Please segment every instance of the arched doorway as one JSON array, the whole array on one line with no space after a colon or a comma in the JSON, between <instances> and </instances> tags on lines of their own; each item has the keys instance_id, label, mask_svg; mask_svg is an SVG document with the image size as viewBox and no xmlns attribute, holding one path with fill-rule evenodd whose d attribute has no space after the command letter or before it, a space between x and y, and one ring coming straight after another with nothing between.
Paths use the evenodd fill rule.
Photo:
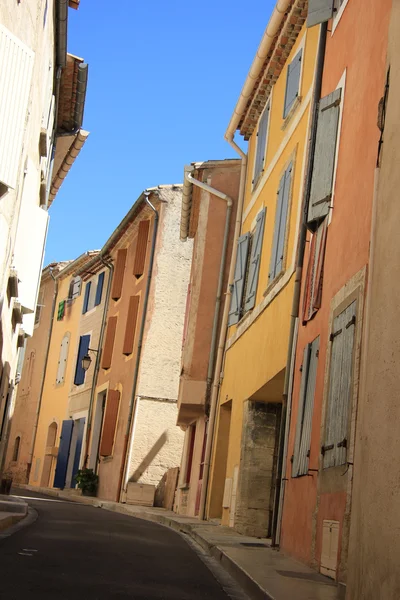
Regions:
<instances>
[{"instance_id":1,"label":"arched doorway","mask_svg":"<svg viewBox=\"0 0 400 600\"><path fill-rule=\"evenodd\" d=\"M58 427L56 422L53 422L49 425L46 443L45 454L42 473L40 484L43 487L49 487L50 479L51 471L52 473L53 460L55 457L55 446L57 435L57 431Z\"/></svg>"}]
</instances>

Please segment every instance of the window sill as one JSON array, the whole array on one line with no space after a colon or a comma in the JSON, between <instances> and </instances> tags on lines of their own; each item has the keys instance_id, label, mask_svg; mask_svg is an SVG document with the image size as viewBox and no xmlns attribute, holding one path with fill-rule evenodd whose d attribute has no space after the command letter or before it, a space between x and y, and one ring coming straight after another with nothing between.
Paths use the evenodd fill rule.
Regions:
<instances>
[{"instance_id":1,"label":"window sill","mask_svg":"<svg viewBox=\"0 0 400 600\"><path fill-rule=\"evenodd\" d=\"M284 118L284 121L282 127L281 125L281 130L284 131L286 130L294 115L300 105L302 101L302 97L301 96L297 96L297 97L289 111L288 115Z\"/></svg>"},{"instance_id":2,"label":"window sill","mask_svg":"<svg viewBox=\"0 0 400 600\"><path fill-rule=\"evenodd\" d=\"M273 289L280 280L281 280L285 273L285 269L284 269L271 281L273 282L269 283L267 287L263 293L263 296L266 297Z\"/></svg>"},{"instance_id":3,"label":"window sill","mask_svg":"<svg viewBox=\"0 0 400 600\"><path fill-rule=\"evenodd\" d=\"M113 459L113 455L109 455L111 456L101 457L102 459L102 463L107 463L112 461Z\"/></svg>"}]
</instances>

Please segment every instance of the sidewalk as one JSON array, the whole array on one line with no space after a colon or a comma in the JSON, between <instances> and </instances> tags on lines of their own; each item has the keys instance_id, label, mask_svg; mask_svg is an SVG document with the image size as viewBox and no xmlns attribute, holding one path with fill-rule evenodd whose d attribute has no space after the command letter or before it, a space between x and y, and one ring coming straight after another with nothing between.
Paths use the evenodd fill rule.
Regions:
<instances>
[{"instance_id":1,"label":"sidewalk","mask_svg":"<svg viewBox=\"0 0 400 600\"><path fill-rule=\"evenodd\" d=\"M28 510L28 504L17 498L11 495L0 495L0 532L5 530L14 525L26 517Z\"/></svg>"},{"instance_id":2,"label":"sidewalk","mask_svg":"<svg viewBox=\"0 0 400 600\"><path fill-rule=\"evenodd\" d=\"M268 545L268 541L240 535L230 528L178 515L166 509L122 504L53 489L22 485L18 487L32 491L86 504L127 515L156 522L188 535L208 553L217 559L248 595L255 600L337 600L339 596L338 588L334 582L272 548Z\"/></svg>"}]
</instances>

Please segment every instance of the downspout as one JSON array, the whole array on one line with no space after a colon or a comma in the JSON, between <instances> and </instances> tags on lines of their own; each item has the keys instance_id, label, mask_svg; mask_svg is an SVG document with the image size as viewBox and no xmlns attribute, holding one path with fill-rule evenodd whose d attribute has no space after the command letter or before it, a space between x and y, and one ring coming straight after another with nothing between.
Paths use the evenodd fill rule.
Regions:
<instances>
[{"instance_id":1,"label":"downspout","mask_svg":"<svg viewBox=\"0 0 400 600\"><path fill-rule=\"evenodd\" d=\"M285 374L284 387L280 428L277 466L272 528L272 547L279 544L284 492L284 486L282 482L286 474L286 469L284 457L287 453L289 427L285 426L291 408L288 404L288 398L292 396L289 392L291 371L289 367L292 360L292 352L295 352L295 335L296 323L299 313L301 286L307 231L307 218L315 150L315 144L319 101L321 97L322 80L327 32L327 21L321 25L317 55L315 82L311 109L312 113L310 129L309 146L305 179L305 190L303 204L302 222L299 236L294 287L288 348L287 364Z\"/></svg>"},{"instance_id":2,"label":"downspout","mask_svg":"<svg viewBox=\"0 0 400 600\"><path fill-rule=\"evenodd\" d=\"M204 461L203 479L199 509L199 519L205 520L208 487L210 472L210 468L213 445L219 391L222 374L222 367L228 324L228 319L230 303L232 292L231 282L233 281L237 252L237 242L241 230L246 176L247 160L247 156L233 140L233 136L228 130L224 137L241 157L241 168L238 200L230 266L220 331L213 382L210 401L210 411L207 429L207 436Z\"/></svg>"},{"instance_id":3,"label":"downspout","mask_svg":"<svg viewBox=\"0 0 400 600\"><path fill-rule=\"evenodd\" d=\"M206 392L206 399L209 399L214 371L214 367L217 341L218 325L220 315L220 311L225 267L229 235L230 222L233 204L232 198L220 191L194 178L190 171L185 171L186 180L196 186L225 201L227 205L223 240L218 280L212 331L207 375Z\"/></svg>"},{"instance_id":4,"label":"downspout","mask_svg":"<svg viewBox=\"0 0 400 600\"><path fill-rule=\"evenodd\" d=\"M88 420L86 434L84 460L85 467L86 467L89 455L89 447L91 432L93 408L95 392L97 384L103 343L109 301L114 268L113 264L108 262L100 255L99 257L102 263L109 271L109 276L108 278L106 295L103 312L99 338L98 343L98 351L96 354L96 358L92 383L88 413Z\"/></svg>"},{"instance_id":5,"label":"downspout","mask_svg":"<svg viewBox=\"0 0 400 600\"><path fill-rule=\"evenodd\" d=\"M144 196L144 200L154 213L154 226L152 236L151 248L146 286L143 305L142 314L134 372L127 424L122 455L122 462L119 479L117 497L117 501L121 501L123 489L123 483L125 479L128 468L128 448L131 437L132 416L136 402L136 394L144 333L146 322L148 302L150 293L150 289L152 278L154 260L159 221L159 216L158 212L149 199L150 192L145 189Z\"/></svg>"},{"instance_id":6,"label":"downspout","mask_svg":"<svg viewBox=\"0 0 400 600\"><path fill-rule=\"evenodd\" d=\"M50 325L46 350L44 368L41 383L38 404L35 417L31 448L28 459L28 471L27 475L29 484L29 479L31 471L33 457L36 440L38 425L40 414L45 381L49 355L52 334L55 310L58 291L58 282L53 273L53 269L50 267L50 276L52 277L54 284L54 288L51 315Z\"/></svg>"}]
</instances>

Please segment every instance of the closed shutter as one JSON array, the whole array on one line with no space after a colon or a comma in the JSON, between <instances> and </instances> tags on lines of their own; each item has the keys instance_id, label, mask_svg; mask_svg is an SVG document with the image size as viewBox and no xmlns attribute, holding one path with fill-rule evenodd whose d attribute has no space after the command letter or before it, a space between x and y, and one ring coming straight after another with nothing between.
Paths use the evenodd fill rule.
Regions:
<instances>
[{"instance_id":1,"label":"closed shutter","mask_svg":"<svg viewBox=\"0 0 400 600\"><path fill-rule=\"evenodd\" d=\"M328 215L331 203L334 170L341 97L341 88L340 88L320 100L319 106L314 159L309 204L308 223L319 220Z\"/></svg>"},{"instance_id":2,"label":"closed shutter","mask_svg":"<svg viewBox=\"0 0 400 600\"><path fill-rule=\"evenodd\" d=\"M64 300L59 302L57 314L57 319L58 321L62 320L65 314L65 302Z\"/></svg>"},{"instance_id":3,"label":"closed shutter","mask_svg":"<svg viewBox=\"0 0 400 600\"><path fill-rule=\"evenodd\" d=\"M123 354L127 355L131 354L133 350L136 328L137 319L139 306L139 296L130 296L128 311L127 316L125 333L123 347Z\"/></svg>"},{"instance_id":4,"label":"closed shutter","mask_svg":"<svg viewBox=\"0 0 400 600\"><path fill-rule=\"evenodd\" d=\"M67 471L70 452L71 441L73 430L74 422L71 418L67 420L63 421L59 447L53 487L63 489L65 485Z\"/></svg>"},{"instance_id":5,"label":"closed shutter","mask_svg":"<svg viewBox=\"0 0 400 600\"><path fill-rule=\"evenodd\" d=\"M349 414L351 402L351 389L356 313L356 300L351 305L334 319L331 337L331 352L328 399L325 427L324 442L322 449L324 468L346 464L347 456Z\"/></svg>"},{"instance_id":6,"label":"closed shutter","mask_svg":"<svg viewBox=\"0 0 400 600\"><path fill-rule=\"evenodd\" d=\"M105 273L103 270L98 276L96 292L95 301L95 306L97 306L101 304L102 294L104 282Z\"/></svg>"},{"instance_id":7,"label":"closed shutter","mask_svg":"<svg viewBox=\"0 0 400 600\"><path fill-rule=\"evenodd\" d=\"M298 412L292 473L293 477L307 474L308 470L311 438L313 409L319 350L319 336L311 343L307 345L304 351L302 367L302 374Z\"/></svg>"},{"instance_id":8,"label":"closed shutter","mask_svg":"<svg viewBox=\"0 0 400 600\"><path fill-rule=\"evenodd\" d=\"M60 384L64 383L66 367L68 357L68 353L70 340L70 333L66 333L63 338L61 343L56 380L56 384Z\"/></svg>"},{"instance_id":9,"label":"closed shutter","mask_svg":"<svg viewBox=\"0 0 400 600\"><path fill-rule=\"evenodd\" d=\"M140 222L138 230L137 242L133 274L138 278L143 275L145 264L149 230L150 224L150 220L145 220Z\"/></svg>"},{"instance_id":10,"label":"closed shutter","mask_svg":"<svg viewBox=\"0 0 400 600\"><path fill-rule=\"evenodd\" d=\"M255 162L253 185L256 184L264 168L267 134L269 118L270 107L269 102L261 116L257 136L257 142Z\"/></svg>"},{"instance_id":11,"label":"closed shutter","mask_svg":"<svg viewBox=\"0 0 400 600\"><path fill-rule=\"evenodd\" d=\"M103 428L99 454L102 456L109 456L112 454L118 415L119 404L120 400L120 392L117 390L109 390L108 393Z\"/></svg>"},{"instance_id":12,"label":"closed shutter","mask_svg":"<svg viewBox=\"0 0 400 600\"><path fill-rule=\"evenodd\" d=\"M247 311L252 309L255 305L261 257L264 229L266 212L266 208L263 208L261 212L257 215L256 222L256 226L252 243L250 260L247 284L245 303L244 309Z\"/></svg>"},{"instance_id":13,"label":"closed shutter","mask_svg":"<svg viewBox=\"0 0 400 600\"><path fill-rule=\"evenodd\" d=\"M296 55L291 63L288 65L286 86L283 115L283 118L286 118L291 108L299 94L299 89L301 68L302 54L302 49Z\"/></svg>"},{"instance_id":14,"label":"closed shutter","mask_svg":"<svg viewBox=\"0 0 400 600\"><path fill-rule=\"evenodd\" d=\"M0 24L0 89L2 93L0 104L0 181L7 186L16 189L17 180L27 114L35 53L26 46L6 28Z\"/></svg>"},{"instance_id":15,"label":"closed shutter","mask_svg":"<svg viewBox=\"0 0 400 600\"><path fill-rule=\"evenodd\" d=\"M82 366L82 361L83 357L87 355L89 347L90 341L90 335L85 335L80 337L75 374L74 381L74 385L83 385L85 378L85 371Z\"/></svg>"},{"instance_id":16,"label":"closed shutter","mask_svg":"<svg viewBox=\"0 0 400 600\"><path fill-rule=\"evenodd\" d=\"M103 352L102 361L102 368L107 369L111 367L112 356L117 323L117 316L113 316L108 318L108 323L107 330Z\"/></svg>"},{"instance_id":17,"label":"closed shutter","mask_svg":"<svg viewBox=\"0 0 400 600\"><path fill-rule=\"evenodd\" d=\"M247 233L238 238L237 258L236 259L235 272L228 321L228 325L230 326L238 322L241 316L241 311L243 295L249 246L250 233Z\"/></svg>"},{"instance_id":18,"label":"closed shutter","mask_svg":"<svg viewBox=\"0 0 400 600\"><path fill-rule=\"evenodd\" d=\"M127 254L127 249L120 249L117 253L116 265L114 271L112 289L111 295L114 300L118 300L121 296L125 267L126 258Z\"/></svg>"},{"instance_id":19,"label":"closed shutter","mask_svg":"<svg viewBox=\"0 0 400 600\"><path fill-rule=\"evenodd\" d=\"M283 269L286 237L287 223L292 171L292 164L291 162L281 179L278 192L273 241L271 255L269 275L269 284L280 274Z\"/></svg>"},{"instance_id":20,"label":"closed shutter","mask_svg":"<svg viewBox=\"0 0 400 600\"><path fill-rule=\"evenodd\" d=\"M90 295L91 286L91 282L87 282L85 288L85 293L82 311L82 314L85 314L88 310Z\"/></svg>"},{"instance_id":21,"label":"closed shutter","mask_svg":"<svg viewBox=\"0 0 400 600\"><path fill-rule=\"evenodd\" d=\"M333 15L334 0L308 0L308 8L307 23L307 27L311 27L318 24L328 21Z\"/></svg>"}]
</instances>

